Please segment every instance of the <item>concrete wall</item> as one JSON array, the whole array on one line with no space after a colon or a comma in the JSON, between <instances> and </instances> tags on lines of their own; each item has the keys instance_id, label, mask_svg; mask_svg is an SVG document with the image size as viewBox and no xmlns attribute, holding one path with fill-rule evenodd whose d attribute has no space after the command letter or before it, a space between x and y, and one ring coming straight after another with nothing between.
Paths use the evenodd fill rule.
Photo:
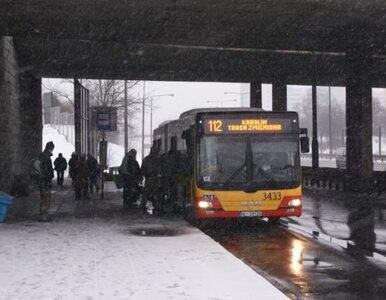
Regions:
<instances>
[{"instance_id":1,"label":"concrete wall","mask_svg":"<svg viewBox=\"0 0 386 300\"><path fill-rule=\"evenodd\" d=\"M18 166L17 162L20 158L21 127L19 93L18 66L15 48L11 37L0 37L0 190L7 192L11 191L13 175L18 172Z\"/></svg>"},{"instance_id":2,"label":"concrete wall","mask_svg":"<svg viewBox=\"0 0 386 300\"><path fill-rule=\"evenodd\" d=\"M21 158L20 163L18 166L16 175L22 178L25 174L29 175L29 165L32 158L38 156L42 150L42 101L41 80L40 78L36 78L27 72L19 73L19 84L20 88L19 93L19 98L21 114Z\"/></svg>"},{"instance_id":3,"label":"concrete wall","mask_svg":"<svg viewBox=\"0 0 386 300\"><path fill-rule=\"evenodd\" d=\"M22 72L19 65L17 51L12 37L0 37L0 191L17 194L19 193L23 194L28 191L26 187L29 177L29 164L30 160L41 152L42 144L42 113L41 90L41 79L34 77L27 72Z\"/></svg>"}]
</instances>

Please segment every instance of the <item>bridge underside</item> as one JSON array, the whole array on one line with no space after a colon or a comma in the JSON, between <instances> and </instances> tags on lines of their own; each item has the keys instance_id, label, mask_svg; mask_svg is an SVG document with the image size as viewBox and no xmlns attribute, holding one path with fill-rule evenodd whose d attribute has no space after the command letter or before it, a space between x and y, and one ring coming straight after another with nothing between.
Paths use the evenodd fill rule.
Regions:
<instances>
[{"instance_id":1,"label":"bridge underside","mask_svg":"<svg viewBox=\"0 0 386 300\"><path fill-rule=\"evenodd\" d=\"M26 157L27 161L41 149L41 119L27 116L37 116L41 110L39 87L41 77L111 79L246 82L254 83L251 92L252 105L259 105L259 83L273 83L274 110L286 109L286 84L347 86L347 158L349 171L357 177L368 177L372 171L371 126L371 87L386 87L386 2L377 0L343 0L339 1L321 0L298 0L294 1L276 0L164 0L132 0L128 1L114 0L32 0L0 0L0 97L2 101L0 140L13 139L8 148L2 147L1 158L7 162L0 164L0 174L11 174L0 178L0 189L9 190L10 178L26 172L26 165L15 167L19 158ZM313 151L317 156L317 144ZM11 148L20 149L12 152Z\"/></svg>"},{"instance_id":2,"label":"bridge underside","mask_svg":"<svg viewBox=\"0 0 386 300\"><path fill-rule=\"evenodd\" d=\"M59 3L55 0L2 0L0 4L0 35L7 35L48 39L68 39L98 41L122 41L133 43L160 44L194 46L225 47L259 49L314 50L326 52L344 52L353 45L358 44L371 45L377 54L386 54L384 31L386 26L385 2L377 0L342 0L338 1L322 0L298 0L294 1L280 0L163 0L132 0L128 1L114 0L64 0Z\"/></svg>"},{"instance_id":3,"label":"bridge underside","mask_svg":"<svg viewBox=\"0 0 386 300\"><path fill-rule=\"evenodd\" d=\"M320 52L317 63L318 84L344 85L345 55L347 49L361 47L376 57L375 68L372 72L375 86L385 86L386 56L386 5L385 1L369 0L314 1L306 0L289 1L277 0L209 0L132 0L128 1L114 0L64 0L59 3L55 0L2 0L0 4L0 36L11 36L17 39L19 50L24 59L22 64L32 69L36 76L99 78L119 78L157 80L225 81L240 82L272 82L274 77L286 78L288 84L311 84L312 64L312 51Z\"/></svg>"},{"instance_id":4,"label":"bridge underside","mask_svg":"<svg viewBox=\"0 0 386 300\"><path fill-rule=\"evenodd\" d=\"M272 83L277 78L285 78L286 84L311 85L314 65L313 60L313 51L290 51L251 49L222 49L216 48L161 45L139 45L111 42L107 42L64 40L48 40L15 39L21 65L38 77L66 78L113 79L155 80L170 81L211 81L234 82L251 82ZM342 86L346 85L345 70L345 53L326 53L316 52L316 67L317 83L321 85ZM374 56L374 67L371 71L374 87L386 86L386 57Z\"/></svg>"}]
</instances>

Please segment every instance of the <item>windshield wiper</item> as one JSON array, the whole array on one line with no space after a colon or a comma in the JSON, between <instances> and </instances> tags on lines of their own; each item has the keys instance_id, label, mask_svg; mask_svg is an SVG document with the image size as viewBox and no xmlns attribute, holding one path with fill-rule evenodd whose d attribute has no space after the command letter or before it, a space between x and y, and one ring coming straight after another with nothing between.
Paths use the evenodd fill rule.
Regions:
<instances>
[{"instance_id":1,"label":"windshield wiper","mask_svg":"<svg viewBox=\"0 0 386 300\"><path fill-rule=\"evenodd\" d=\"M247 165L245 161L241 166L236 169L225 181L223 185L226 185L232 181L233 181L233 180L246 166Z\"/></svg>"}]
</instances>

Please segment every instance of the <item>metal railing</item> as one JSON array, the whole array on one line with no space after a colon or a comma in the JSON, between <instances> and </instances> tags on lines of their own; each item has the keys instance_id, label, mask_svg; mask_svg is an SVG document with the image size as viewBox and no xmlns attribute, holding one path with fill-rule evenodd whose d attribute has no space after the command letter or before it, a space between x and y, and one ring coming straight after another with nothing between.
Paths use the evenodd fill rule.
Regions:
<instances>
[{"instance_id":1,"label":"metal railing","mask_svg":"<svg viewBox=\"0 0 386 300\"><path fill-rule=\"evenodd\" d=\"M74 145L75 143L75 132L74 119L74 115L73 113L61 112L61 108L59 107L52 107L51 109L50 107L51 125L52 127L57 130L60 134L65 136L67 141L72 144Z\"/></svg>"},{"instance_id":2,"label":"metal railing","mask_svg":"<svg viewBox=\"0 0 386 300\"><path fill-rule=\"evenodd\" d=\"M379 195L386 192L386 172L380 171L374 171L372 176L366 180L355 179L355 177L346 170L331 168L323 168L313 169L310 167L302 167L302 182L304 187L313 187L346 192L360 192L375 193Z\"/></svg>"},{"instance_id":3,"label":"metal railing","mask_svg":"<svg viewBox=\"0 0 386 300\"><path fill-rule=\"evenodd\" d=\"M319 153L319 159L330 160L336 159L336 154L331 154ZM385 162L386 160L386 155L383 155L373 154L373 161L376 162ZM312 154L310 153L304 153L300 155L302 159L312 159Z\"/></svg>"}]
</instances>

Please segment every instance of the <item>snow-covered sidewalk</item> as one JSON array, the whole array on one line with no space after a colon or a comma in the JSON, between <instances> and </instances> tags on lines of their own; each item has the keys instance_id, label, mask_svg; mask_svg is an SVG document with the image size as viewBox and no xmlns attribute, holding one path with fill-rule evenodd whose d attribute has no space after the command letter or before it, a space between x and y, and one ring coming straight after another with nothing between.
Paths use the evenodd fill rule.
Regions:
<instances>
[{"instance_id":1,"label":"snow-covered sidewalk","mask_svg":"<svg viewBox=\"0 0 386 300\"><path fill-rule=\"evenodd\" d=\"M253 270L228 252L220 245L181 218L161 218L150 215L142 216L135 213L123 213L118 206L110 198L106 213L76 214L69 209L71 203L62 203L52 223L42 223L26 220L0 224L0 299L150 299L286 299L286 296ZM65 194L56 193L54 197L65 198ZM66 202L73 200L62 200Z\"/></svg>"}]
</instances>

